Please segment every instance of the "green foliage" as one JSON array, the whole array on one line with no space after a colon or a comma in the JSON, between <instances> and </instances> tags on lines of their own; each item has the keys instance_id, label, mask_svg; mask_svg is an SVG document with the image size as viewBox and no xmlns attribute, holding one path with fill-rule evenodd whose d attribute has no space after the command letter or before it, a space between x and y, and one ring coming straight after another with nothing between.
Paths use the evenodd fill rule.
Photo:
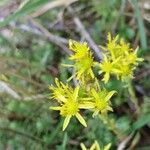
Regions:
<instances>
[{"instance_id":1,"label":"green foliage","mask_svg":"<svg viewBox=\"0 0 150 150\"><path fill-rule=\"evenodd\" d=\"M111 142L112 144L112 149L116 150L119 143L118 141L119 137L116 133L114 134L99 117L93 118L88 112L84 112L86 115L85 120L88 120L88 127L83 129L74 118L66 131L62 133L62 128L63 120L60 121L59 115L49 110L49 106L53 104L49 97L49 93L48 86L54 83L54 78L58 77L61 81L65 82L72 73L71 69L65 68L60 64L70 64L70 60L67 59L68 54L64 53L62 48L58 47L49 41L45 34L28 22L25 17L28 16L49 2L49 0L22 0L22 6L17 8L13 13L8 15L7 17L0 21L0 76L4 75L6 79L0 78L0 80L4 82L21 97L18 99L14 98L10 93L4 92L0 89L0 149L21 150L46 150L50 149L63 150L80 150L80 141L89 147L95 139L103 146ZM132 2L134 8L131 12L132 5L124 0L91 0L93 1L82 0L81 2L77 2L72 6L75 10L81 21L96 43L102 44L106 42L106 35L108 31L119 34L136 46L141 43L140 51L143 55L145 59L145 63L135 72L135 77L134 82L136 95L138 99L140 110L139 114L134 113L135 110L132 103L130 103L130 97L125 85L113 78L105 85L106 89L119 91L111 101L114 110L113 114L108 115L110 123L114 123L113 128L118 129L123 136L127 137L134 132L139 132L142 136L137 145L134 149L141 150L146 150L150 149L149 143L144 140L150 137L146 133L149 128L150 120L150 96L149 92L150 86L149 69L150 67L149 54L148 50L145 56L144 49L148 49L149 45L146 22L142 17L141 13L136 0ZM85 40L76 26L74 25L72 17L64 8L60 7L60 9L54 9L46 13L41 17L37 17L34 21L40 22L51 34L60 35L64 38L68 39L68 35L71 39ZM9 0L0 0L0 8L9 4ZM25 25L22 27L29 27L33 32L22 30L19 25ZM11 26L10 22L15 22L18 26L15 27ZM37 34L33 31L40 31L40 34ZM131 11L128 17L128 10ZM97 75L100 79L102 77ZM127 146L132 142L130 141ZM119 88L123 86L125 88Z\"/></svg>"},{"instance_id":2,"label":"green foliage","mask_svg":"<svg viewBox=\"0 0 150 150\"><path fill-rule=\"evenodd\" d=\"M137 121L133 123L132 128L131 127L132 131L133 132L141 128L145 125L150 123L150 113L146 113L148 114L145 114L139 117Z\"/></svg>"}]
</instances>

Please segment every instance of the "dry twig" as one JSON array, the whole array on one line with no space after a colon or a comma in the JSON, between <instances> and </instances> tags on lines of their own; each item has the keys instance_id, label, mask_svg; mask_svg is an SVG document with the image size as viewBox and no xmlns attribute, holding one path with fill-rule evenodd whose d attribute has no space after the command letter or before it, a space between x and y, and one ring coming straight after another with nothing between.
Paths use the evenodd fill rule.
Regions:
<instances>
[{"instance_id":1,"label":"dry twig","mask_svg":"<svg viewBox=\"0 0 150 150\"><path fill-rule=\"evenodd\" d=\"M34 26L40 30L45 36L46 37L50 40L48 41L50 41L56 45L62 48L66 53L71 54L71 50L70 52L69 50L64 43L67 43L67 40L65 40L62 38L52 34L45 28L39 23L35 21L32 19L31 22Z\"/></svg>"},{"instance_id":2,"label":"dry twig","mask_svg":"<svg viewBox=\"0 0 150 150\"><path fill-rule=\"evenodd\" d=\"M41 8L36 11L36 12L31 15L33 17L37 17L43 14L49 10L57 7L70 5L72 3L78 0L56 0L51 2L50 2L46 4Z\"/></svg>"}]
</instances>

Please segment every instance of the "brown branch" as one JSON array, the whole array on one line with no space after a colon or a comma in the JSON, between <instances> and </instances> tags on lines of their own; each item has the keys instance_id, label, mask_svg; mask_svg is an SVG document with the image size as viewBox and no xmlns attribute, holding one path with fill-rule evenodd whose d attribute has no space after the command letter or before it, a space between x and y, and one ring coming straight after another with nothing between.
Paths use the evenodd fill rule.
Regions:
<instances>
[{"instance_id":1,"label":"brown branch","mask_svg":"<svg viewBox=\"0 0 150 150\"><path fill-rule=\"evenodd\" d=\"M62 48L66 53L71 54L71 51L66 47L66 43L67 43L69 42L65 39L58 36L52 34L44 27L39 23L32 19L30 20L33 25L42 32L45 36L46 37L47 37L49 41L50 41L56 45Z\"/></svg>"}]
</instances>

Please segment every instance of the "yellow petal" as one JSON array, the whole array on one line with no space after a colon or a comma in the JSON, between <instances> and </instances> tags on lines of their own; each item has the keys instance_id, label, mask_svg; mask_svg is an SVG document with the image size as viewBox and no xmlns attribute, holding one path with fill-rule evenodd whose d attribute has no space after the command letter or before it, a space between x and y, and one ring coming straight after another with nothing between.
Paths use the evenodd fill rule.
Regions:
<instances>
[{"instance_id":1,"label":"yellow petal","mask_svg":"<svg viewBox=\"0 0 150 150\"><path fill-rule=\"evenodd\" d=\"M95 77L93 72L92 69L89 69L89 72L93 80L94 76Z\"/></svg>"},{"instance_id":2,"label":"yellow petal","mask_svg":"<svg viewBox=\"0 0 150 150\"><path fill-rule=\"evenodd\" d=\"M113 91L109 92L105 98L105 101L109 101L109 100L114 94L115 92L116 94L116 91Z\"/></svg>"},{"instance_id":3,"label":"yellow petal","mask_svg":"<svg viewBox=\"0 0 150 150\"><path fill-rule=\"evenodd\" d=\"M92 116L93 118L97 115L99 114L99 110L95 110Z\"/></svg>"},{"instance_id":4,"label":"yellow petal","mask_svg":"<svg viewBox=\"0 0 150 150\"><path fill-rule=\"evenodd\" d=\"M67 64L61 64L62 66L67 67L73 67L75 65Z\"/></svg>"},{"instance_id":5,"label":"yellow petal","mask_svg":"<svg viewBox=\"0 0 150 150\"><path fill-rule=\"evenodd\" d=\"M90 150L96 150L94 149L98 150L96 148L95 141L90 148Z\"/></svg>"},{"instance_id":6,"label":"yellow petal","mask_svg":"<svg viewBox=\"0 0 150 150\"><path fill-rule=\"evenodd\" d=\"M83 117L78 113L75 115L79 121L83 126L87 127L87 125Z\"/></svg>"},{"instance_id":7,"label":"yellow petal","mask_svg":"<svg viewBox=\"0 0 150 150\"><path fill-rule=\"evenodd\" d=\"M82 109L90 109L94 108L94 104L89 102L90 103L79 104L79 108Z\"/></svg>"},{"instance_id":8,"label":"yellow petal","mask_svg":"<svg viewBox=\"0 0 150 150\"><path fill-rule=\"evenodd\" d=\"M87 149L83 143L80 144L82 150L87 150Z\"/></svg>"},{"instance_id":9,"label":"yellow petal","mask_svg":"<svg viewBox=\"0 0 150 150\"><path fill-rule=\"evenodd\" d=\"M55 83L57 86L58 88L60 85L58 78L55 78Z\"/></svg>"},{"instance_id":10,"label":"yellow petal","mask_svg":"<svg viewBox=\"0 0 150 150\"><path fill-rule=\"evenodd\" d=\"M106 109L113 112L113 109L109 106L108 105Z\"/></svg>"},{"instance_id":11,"label":"yellow petal","mask_svg":"<svg viewBox=\"0 0 150 150\"><path fill-rule=\"evenodd\" d=\"M104 148L104 150L109 150L111 146L111 143L107 144Z\"/></svg>"},{"instance_id":12,"label":"yellow petal","mask_svg":"<svg viewBox=\"0 0 150 150\"><path fill-rule=\"evenodd\" d=\"M62 95L61 95L57 97L58 100L64 102L64 103L68 100Z\"/></svg>"},{"instance_id":13,"label":"yellow petal","mask_svg":"<svg viewBox=\"0 0 150 150\"><path fill-rule=\"evenodd\" d=\"M96 150L100 150L100 147L97 141L95 141Z\"/></svg>"},{"instance_id":14,"label":"yellow petal","mask_svg":"<svg viewBox=\"0 0 150 150\"><path fill-rule=\"evenodd\" d=\"M109 73L105 73L104 78L102 79L106 85L106 83L107 83L110 77L110 74Z\"/></svg>"},{"instance_id":15,"label":"yellow petal","mask_svg":"<svg viewBox=\"0 0 150 150\"><path fill-rule=\"evenodd\" d=\"M49 109L56 110L60 110L62 108L60 107L49 107Z\"/></svg>"},{"instance_id":16,"label":"yellow petal","mask_svg":"<svg viewBox=\"0 0 150 150\"><path fill-rule=\"evenodd\" d=\"M67 83L68 82L73 79L76 75L77 74L73 74L70 78L67 79Z\"/></svg>"},{"instance_id":17,"label":"yellow petal","mask_svg":"<svg viewBox=\"0 0 150 150\"><path fill-rule=\"evenodd\" d=\"M63 126L63 132L65 130L69 123L71 118L71 115L67 115L64 121Z\"/></svg>"},{"instance_id":18,"label":"yellow petal","mask_svg":"<svg viewBox=\"0 0 150 150\"><path fill-rule=\"evenodd\" d=\"M141 62L145 60L142 58L136 58L138 59L136 60Z\"/></svg>"},{"instance_id":19,"label":"yellow petal","mask_svg":"<svg viewBox=\"0 0 150 150\"><path fill-rule=\"evenodd\" d=\"M74 42L76 42L70 39L69 40L69 49L75 51L74 48Z\"/></svg>"},{"instance_id":20,"label":"yellow petal","mask_svg":"<svg viewBox=\"0 0 150 150\"><path fill-rule=\"evenodd\" d=\"M74 91L74 92L73 96L75 101L77 100L79 90L79 86L77 86Z\"/></svg>"},{"instance_id":21,"label":"yellow petal","mask_svg":"<svg viewBox=\"0 0 150 150\"><path fill-rule=\"evenodd\" d=\"M92 89L91 91L93 96L95 99L99 99L99 96L95 89Z\"/></svg>"},{"instance_id":22,"label":"yellow petal","mask_svg":"<svg viewBox=\"0 0 150 150\"><path fill-rule=\"evenodd\" d=\"M107 39L110 43L111 39L111 35L109 31L107 35Z\"/></svg>"}]
</instances>

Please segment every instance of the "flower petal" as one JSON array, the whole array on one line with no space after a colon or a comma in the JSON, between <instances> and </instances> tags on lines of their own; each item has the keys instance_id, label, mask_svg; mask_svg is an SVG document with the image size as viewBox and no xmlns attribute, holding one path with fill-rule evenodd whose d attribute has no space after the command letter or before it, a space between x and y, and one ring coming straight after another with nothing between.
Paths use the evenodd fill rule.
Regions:
<instances>
[{"instance_id":1,"label":"flower petal","mask_svg":"<svg viewBox=\"0 0 150 150\"><path fill-rule=\"evenodd\" d=\"M73 96L75 101L77 100L79 90L79 86L77 86L74 91L74 92Z\"/></svg>"},{"instance_id":2,"label":"flower petal","mask_svg":"<svg viewBox=\"0 0 150 150\"><path fill-rule=\"evenodd\" d=\"M79 121L83 126L87 127L87 125L83 117L78 113L75 115Z\"/></svg>"},{"instance_id":3,"label":"flower petal","mask_svg":"<svg viewBox=\"0 0 150 150\"><path fill-rule=\"evenodd\" d=\"M109 92L105 98L105 101L109 101L109 100L114 94L115 92L116 94L116 91L113 91Z\"/></svg>"},{"instance_id":4,"label":"flower petal","mask_svg":"<svg viewBox=\"0 0 150 150\"><path fill-rule=\"evenodd\" d=\"M88 103L79 104L79 108L82 109L90 109L94 108L94 104L90 102Z\"/></svg>"},{"instance_id":5,"label":"flower petal","mask_svg":"<svg viewBox=\"0 0 150 150\"><path fill-rule=\"evenodd\" d=\"M95 141L91 147L90 150L96 150L94 149L99 150L100 150L100 147L97 141Z\"/></svg>"},{"instance_id":6,"label":"flower petal","mask_svg":"<svg viewBox=\"0 0 150 150\"><path fill-rule=\"evenodd\" d=\"M111 146L111 143L107 144L104 148L104 150L109 150Z\"/></svg>"},{"instance_id":7,"label":"flower petal","mask_svg":"<svg viewBox=\"0 0 150 150\"><path fill-rule=\"evenodd\" d=\"M95 148L96 150L100 150L100 147L98 142L97 141L93 142L95 143ZM92 150L92 149L91 148L91 150ZM93 148L93 150L94 150L94 149Z\"/></svg>"},{"instance_id":8,"label":"flower petal","mask_svg":"<svg viewBox=\"0 0 150 150\"><path fill-rule=\"evenodd\" d=\"M95 99L99 99L99 96L95 89L92 89L91 91L93 96Z\"/></svg>"},{"instance_id":9,"label":"flower petal","mask_svg":"<svg viewBox=\"0 0 150 150\"><path fill-rule=\"evenodd\" d=\"M95 110L92 116L93 118L97 115L98 115L100 111L99 110Z\"/></svg>"},{"instance_id":10,"label":"flower petal","mask_svg":"<svg viewBox=\"0 0 150 150\"><path fill-rule=\"evenodd\" d=\"M104 78L102 80L106 83L107 83L110 77L110 74L109 73L105 73L104 76Z\"/></svg>"},{"instance_id":11,"label":"flower petal","mask_svg":"<svg viewBox=\"0 0 150 150\"><path fill-rule=\"evenodd\" d=\"M67 64L60 64L64 67L73 67L75 65Z\"/></svg>"},{"instance_id":12,"label":"flower petal","mask_svg":"<svg viewBox=\"0 0 150 150\"><path fill-rule=\"evenodd\" d=\"M49 109L56 110L60 110L62 108L58 106L59 107L49 107Z\"/></svg>"},{"instance_id":13,"label":"flower petal","mask_svg":"<svg viewBox=\"0 0 150 150\"><path fill-rule=\"evenodd\" d=\"M98 150L96 148L95 141L90 148L90 150L96 150L94 149Z\"/></svg>"},{"instance_id":14,"label":"flower petal","mask_svg":"<svg viewBox=\"0 0 150 150\"><path fill-rule=\"evenodd\" d=\"M83 143L80 144L82 150L87 150L87 149Z\"/></svg>"},{"instance_id":15,"label":"flower petal","mask_svg":"<svg viewBox=\"0 0 150 150\"><path fill-rule=\"evenodd\" d=\"M65 130L69 123L71 118L71 115L67 115L64 121L63 126L63 132Z\"/></svg>"},{"instance_id":16,"label":"flower petal","mask_svg":"<svg viewBox=\"0 0 150 150\"><path fill-rule=\"evenodd\" d=\"M113 109L109 106L108 105L106 109L113 112Z\"/></svg>"}]
</instances>

